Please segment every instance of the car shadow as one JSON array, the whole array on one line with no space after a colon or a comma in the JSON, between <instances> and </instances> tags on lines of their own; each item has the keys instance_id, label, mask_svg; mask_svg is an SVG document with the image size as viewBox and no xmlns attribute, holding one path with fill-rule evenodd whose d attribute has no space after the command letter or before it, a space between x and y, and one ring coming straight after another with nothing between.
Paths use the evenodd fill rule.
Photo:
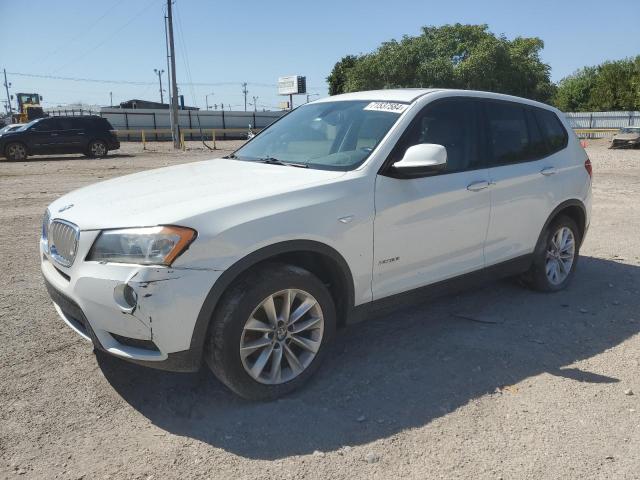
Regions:
<instances>
[{"instance_id":1,"label":"car shadow","mask_svg":"<svg viewBox=\"0 0 640 480\"><path fill-rule=\"evenodd\" d=\"M543 373L564 377L571 382L616 383L618 379L579 369L572 364L610 349L640 331L640 310L640 267L596 258L582 257L578 266L577 274L569 288L556 294L541 294L524 289L510 281L491 283L481 289L405 306L394 311L376 313L367 321L348 326L339 334L329 357L314 379L290 396L268 403L247 402L233 395L204 368L198 374L174 374L144 368L102 355L98 356L100 366L111 385L127 402L157 426L169 432L198 439L241 456L256 459L274 459L362 444L391 436L401 431L422 426L486 394L504 395L513 384Z\"/></svg>"}]
</instances>

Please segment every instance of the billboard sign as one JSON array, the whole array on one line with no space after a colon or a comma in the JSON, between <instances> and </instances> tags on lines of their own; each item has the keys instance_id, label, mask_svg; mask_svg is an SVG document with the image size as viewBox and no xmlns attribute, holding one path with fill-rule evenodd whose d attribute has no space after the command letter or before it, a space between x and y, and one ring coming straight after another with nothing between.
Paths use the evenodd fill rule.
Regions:
<instances>
[{"instance_id":1,"label":"billboard sign","mask_svg":"<svg viewBox=\"0 0 640 480\"><path fill-rule=\"evenodd\" d=\"M294 75L292 76L284 76L278 78L278 95L285 95L306 94L306 77L302 76Z\"/></svg>"}]
</instances>

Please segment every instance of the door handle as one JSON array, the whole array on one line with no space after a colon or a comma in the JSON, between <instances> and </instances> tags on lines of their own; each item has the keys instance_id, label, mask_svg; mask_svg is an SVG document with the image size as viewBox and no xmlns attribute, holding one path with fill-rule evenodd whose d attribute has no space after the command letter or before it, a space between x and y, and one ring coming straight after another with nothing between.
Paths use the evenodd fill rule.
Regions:
<instances>
[{"instance_id":1,"label":"door handle","mask_svg":"<svg viewBox=\"0 0 640 480\"><path fill-rule=\"evenodd\" d=\"M553 175L557 173L557 169L554 167L548 167L541 170L540 173L545 176L549 176Z\"/></svg>"},{"instance_id":2,"label":"door handle","mask_svg":"<svg viewBox=\"0 0 640 480\"><path fill-rule=\"evenodd\" d=\"M489 187L489 182L485 180L481 181L477 181L472 183L467 186L467 190L475 192L480 191L485 189Z\"/></svg>"}]
</instances>

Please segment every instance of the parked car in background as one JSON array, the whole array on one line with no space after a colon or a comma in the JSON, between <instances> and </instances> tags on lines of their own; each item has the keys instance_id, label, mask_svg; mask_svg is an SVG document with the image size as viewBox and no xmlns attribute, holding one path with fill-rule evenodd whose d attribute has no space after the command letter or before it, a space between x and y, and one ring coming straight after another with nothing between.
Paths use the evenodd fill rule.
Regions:
<instances>
[{"instance_id":1,"label":"parked car in background","mask_svg":"<svg viewBox=\"0 0 640 480\"><path fill-rule=\"evenodd\" d=\"M4 135L6 133L17 130L26 124L18 123L16 124L11 124L7 125L4 127L0 128L0 136Z\"/></svg>"},{"instance_id":2,"label":"parked car in background","mask_svg":"<svg viewBox=\"0 0 640 480\"><path fill-rule=\"evenodd\" d=\"M205 361L220 380L236 393L248 399L274 398L296 388L316 371L337 329L349 319L365 315L372 302L407 301L406 293L423 300L428 293L492 278L519 275L533 289L553 293L566 287L575 271L581 245L590 223L592 164L561 113L555 108L529 100L494 93L433 89L392 89L336 95L301 106L267 127L228 157L168 167L113 179L72 192L51 203L44 215L40 245L41 270L56 310L68 326L104 353L149 366L171 370L194 371ZM386 341L393 342L395 326L391 317Z\"/></svg>"},{"instance_id":3,"label":"parked car in background","mask_svg":"<svg viewBox=\"0 0 640 480\"><path fill-rule=\"evenodd\" d=\"M0 137L0 154L5 156L8 160L17 161L25 160L29 155L42 155L82 153L90 157L105 157L110 150L118 149L120 145L111 125L107 120L98 116L57 116L37 119L24 125L17 129L7 132Z\"/></svg>"},{"instance_id":4,"label":"parked car in background","mask_svg":"<svg viewBox=\"0 0 640 480\"><path fill-rule=\"evenodd\" d=\"M640 127L623 127L615 134L611 140L610 148L640 148Z\"/></svg>"}]
</instances>

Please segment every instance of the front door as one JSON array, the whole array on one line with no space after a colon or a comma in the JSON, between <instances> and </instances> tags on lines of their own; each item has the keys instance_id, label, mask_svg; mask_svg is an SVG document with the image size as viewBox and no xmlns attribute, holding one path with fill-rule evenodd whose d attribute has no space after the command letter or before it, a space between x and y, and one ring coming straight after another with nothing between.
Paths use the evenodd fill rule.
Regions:
<instances>
[{"instance_id":1,"label":"front door","mask_svg":"<svg viewBox=\"0 0 640 480\"><path fill-rule=\"evenodd\" d=\"M419 178L404 179L388 176L384 166L376 180L375 195L374 255L372 289L374 299L413 289L483 268L485 263L483 252L490 212L489 176L482 154L483 150L479 130L479 109L475 100L464 98L450 98L430 103L416 117L394 149L387 165L400 160L408 147L420 143L432 143L446 146L448 159L446 169L436 174Z\"/></svg>"}]
</instances>

